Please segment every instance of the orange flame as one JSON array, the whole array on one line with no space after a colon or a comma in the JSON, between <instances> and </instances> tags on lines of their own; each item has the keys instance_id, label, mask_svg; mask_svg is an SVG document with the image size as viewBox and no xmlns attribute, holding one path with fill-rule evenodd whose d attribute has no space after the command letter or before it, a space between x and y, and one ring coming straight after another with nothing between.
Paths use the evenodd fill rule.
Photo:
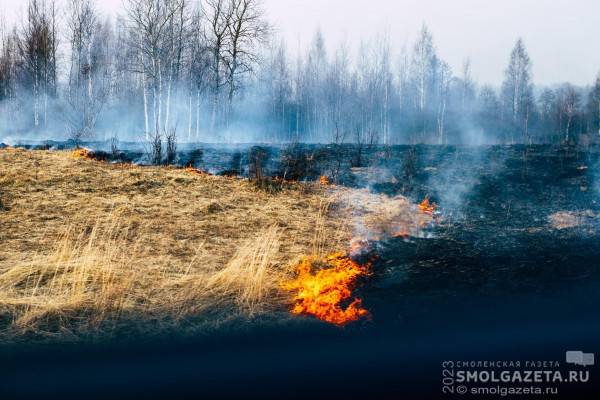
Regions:
<instances>
[{"instance_id":1,"label":"orange flame","mask_svg":"<svg viewBox=\"0 0 600 400\"><path fill-rule=\"evenodd\" d=\"M73 150L71 154L72 157L78 159L93 159L92 153L87 149L83 148L78 148L74 150Z\"/></svg>"},{"instance_id":2,"label":"orange flame","mask_svg":"<svg viewBox=\"0 0 600 400\"><path fill-rule=\"evenodd\" d=\"M282 285L285 290L296 291L295 304L291 310L292 314L306 314L313 315L324 321L341 326L369 315L368 311L362 307L362 299L356 298L344 309L341 304L352 297L352 288L359 277L369 275L370 264L362 265L354 261L343 253L333 253L321 260L311 257L305 257L297 266L297 278ZM313 266L320 264L326 267L313 273Z\"/></svg>"},{"instance_id":3,"label":"orange flame","mask_svg":"<svg viewBox=\"0 0 600 400\"><path fill-rule=\"evenodd\" d=\"M185 171L192 174L204 176L210 175L210 174L202 170L194 168L190 166L189 166L185 168Z\"/></svg>"},{"instance_id":4,"label":"orange flame","mask_svg":"<svg viewBox=\"0 0 600 400\"><path fill-rule=\"evenodd\" d=\"M320 175L319 183L322 185L330 185L331 183L328 177L324 175L322 175L321 177Z\"/></svg>"},{"instance_id":5,"label":"orange flame","mask_svg":"<svg viewBox=\"0 0 600 400\"><path fill-rule=\"evenodd\" d=\"M435 203L434 202L430 202L428 197L426 197L418 206L421 212L428 215L433 215L435 212L437 207Z\"/></svg>"}]
</instances>

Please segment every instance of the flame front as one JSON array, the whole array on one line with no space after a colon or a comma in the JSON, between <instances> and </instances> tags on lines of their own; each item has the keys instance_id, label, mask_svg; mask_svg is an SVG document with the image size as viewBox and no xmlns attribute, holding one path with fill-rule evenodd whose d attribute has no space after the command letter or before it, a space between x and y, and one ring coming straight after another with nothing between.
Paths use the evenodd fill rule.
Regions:
<instances>
[{"instance_id":1,"label":"flame front","mask_svg":"<svg viewBox=\"0 0 600 400\"><path fill-rule=\"evenodd\" d=\"M330 180L327 176L323 175L319 177L319 183L322 185L329 185L331 184Z\"/></svg>"},{"instance_id":2,"label":"flame front","mask_svg":"<svg viewBox=\"0 0 600 400\"><path fill-rule=\"evenodd\" d=\"M296 291L295 303L292 309L292 314L307 314L312 315L324 321L338 325L343 325L369 315L368 311L362 307L362 300L356 297L347 307L343 308L342 303L352 298L352 289L359 277L369 275L370 264L362 265L354 261L344 253L334 253L321 260L311 257L305 257L297 266L298 275L296 279L283 284L284 289ZM326 268L313 272L314 267L319 264Z\"/></svg>"},{"instance_id":3,"label":"flame front","mask_svg":"<svg viewBox=\"0 0 600 400\"><path fill-rule=\"evenodd\" d=\"M418 206L421 212L428 215L433 215L435 212L437 207L435 203L431 202L430 202L428 197L426 197Z\"/></svg>"}]
</instances>

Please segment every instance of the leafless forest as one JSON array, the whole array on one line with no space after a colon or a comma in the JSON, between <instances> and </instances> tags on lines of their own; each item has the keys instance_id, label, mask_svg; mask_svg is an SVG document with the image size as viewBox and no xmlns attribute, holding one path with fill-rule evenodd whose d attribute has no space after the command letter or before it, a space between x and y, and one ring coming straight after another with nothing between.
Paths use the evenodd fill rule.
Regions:
<instances>
[{"instance_id":1,"label":"leafless forest","mask_svg":"<svg viewBox=\"0 0 600 400\"><path fill-rule=\"evenodd\" d=\"M499 88L474 81L468 58L461 69L455 72L436 53L435 41L425 24L413 45L400 49L391 49L392 38L374 33L374 38L359 45L340 44L335 51L327 51L326 38L317 31L309 48L292 52L266 18L260 0L126 0L116 18L108 18L99 12L94 0L69 0L60 8L51 0L28 0L21 22L0 24L0 138L7 142L23 139L110 139L151 141L172 135L185 142L300 142L401 144L405 143L470 144L497 143L554 143L596 140L600 135L600 77L585 88L566 83L555 87L535 87L525 42L518 40L507 60L504 82Z\"/></svg>"}]
</instances>

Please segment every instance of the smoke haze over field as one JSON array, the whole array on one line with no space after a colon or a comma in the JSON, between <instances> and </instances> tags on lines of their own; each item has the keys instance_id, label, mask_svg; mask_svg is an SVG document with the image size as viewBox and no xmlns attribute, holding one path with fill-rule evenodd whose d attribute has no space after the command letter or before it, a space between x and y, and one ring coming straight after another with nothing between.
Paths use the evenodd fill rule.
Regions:
<instances>
[{"instance_id":1,"label":"smoke haze over field","mask_svg":"<svg viewBox=\"0 0 600 400\"><path fill-rule=\"evenodd\" d=\"M600 3L591 0L542 2L533 0L484 2L472 0L443 1L375 0L366 4L356 1L276 0L0 0L5 23L0 26L0 142L20 139L110 139L160 141L171 135L188 142L296 142L357 143L360 147L375 144L463 144L596 142L600 137L600 55L589 42L600 35L595 15L600 15Z\"/></svg>"},{"instance_id":2,"label":"smoke haze over field","mask_svg":"<svg viewBox=\"0 0 600 400\"><path fill-rule=\"evenodd\" d=\"M422 23L426 23L433 33L440 54L455 70L459 70L465 57L471 57L474 76L479 81L497 85L501 83L508 53L518 36L523 37L534 61L533 73L536 83L544 85L558 84L567 81L577 85L586 85L593 81L600 67L600 52L590 50L590 40L600 37L600 2L593 0L513 0L493 1L471 0L373 0L368 2L352 0L265 0L264 5L268 18L287 42L290 49L296 51L299 43L302 49L309 44L316 29L320 28L332 48L345 39L354 46L362 40L371 39L379 33L387 32L394 48L398 50L413 41ZM5 12L9 21L14 20L25 6L27 0L0 0L0 12ZM115 15L121 11L123 0L103 0L98 2L99 10L108 15Z\"/></svg>"}]
</instances>

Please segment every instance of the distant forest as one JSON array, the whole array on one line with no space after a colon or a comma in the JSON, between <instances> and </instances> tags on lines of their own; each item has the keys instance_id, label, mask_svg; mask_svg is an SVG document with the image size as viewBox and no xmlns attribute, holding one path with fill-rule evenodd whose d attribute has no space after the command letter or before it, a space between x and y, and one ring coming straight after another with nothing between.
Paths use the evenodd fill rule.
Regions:
<instances>
[{"instance_id":1,"label":"distant forest","mask_svg":"<svg viewBox=\"0 0 600 400\"><path fill-rule=\"evenodd\" d=\"M330 54L323 35L317 31L310 45L294 57L272 29L259 0L125 0L117 18L107 19L98 12L93 0L68 0L61 10L52 1L28 0L22 20L11 26L0 23L0 137L72 138L77 141L92 139L151 140L176 134L179 141L228 142L309 142L383 144L426 143L438 144L598 142L600 135L600 76L586 88L566 83L556 87L535 87L532 66L525 44L520 38L507 58L504 81L500 87L480 84L473 80L469 60L456 72L436 54L434 39L425 25L411 47L392 50L387 36L362 44L353 52L344 43Z\"/></svg>"}]
</instances>

